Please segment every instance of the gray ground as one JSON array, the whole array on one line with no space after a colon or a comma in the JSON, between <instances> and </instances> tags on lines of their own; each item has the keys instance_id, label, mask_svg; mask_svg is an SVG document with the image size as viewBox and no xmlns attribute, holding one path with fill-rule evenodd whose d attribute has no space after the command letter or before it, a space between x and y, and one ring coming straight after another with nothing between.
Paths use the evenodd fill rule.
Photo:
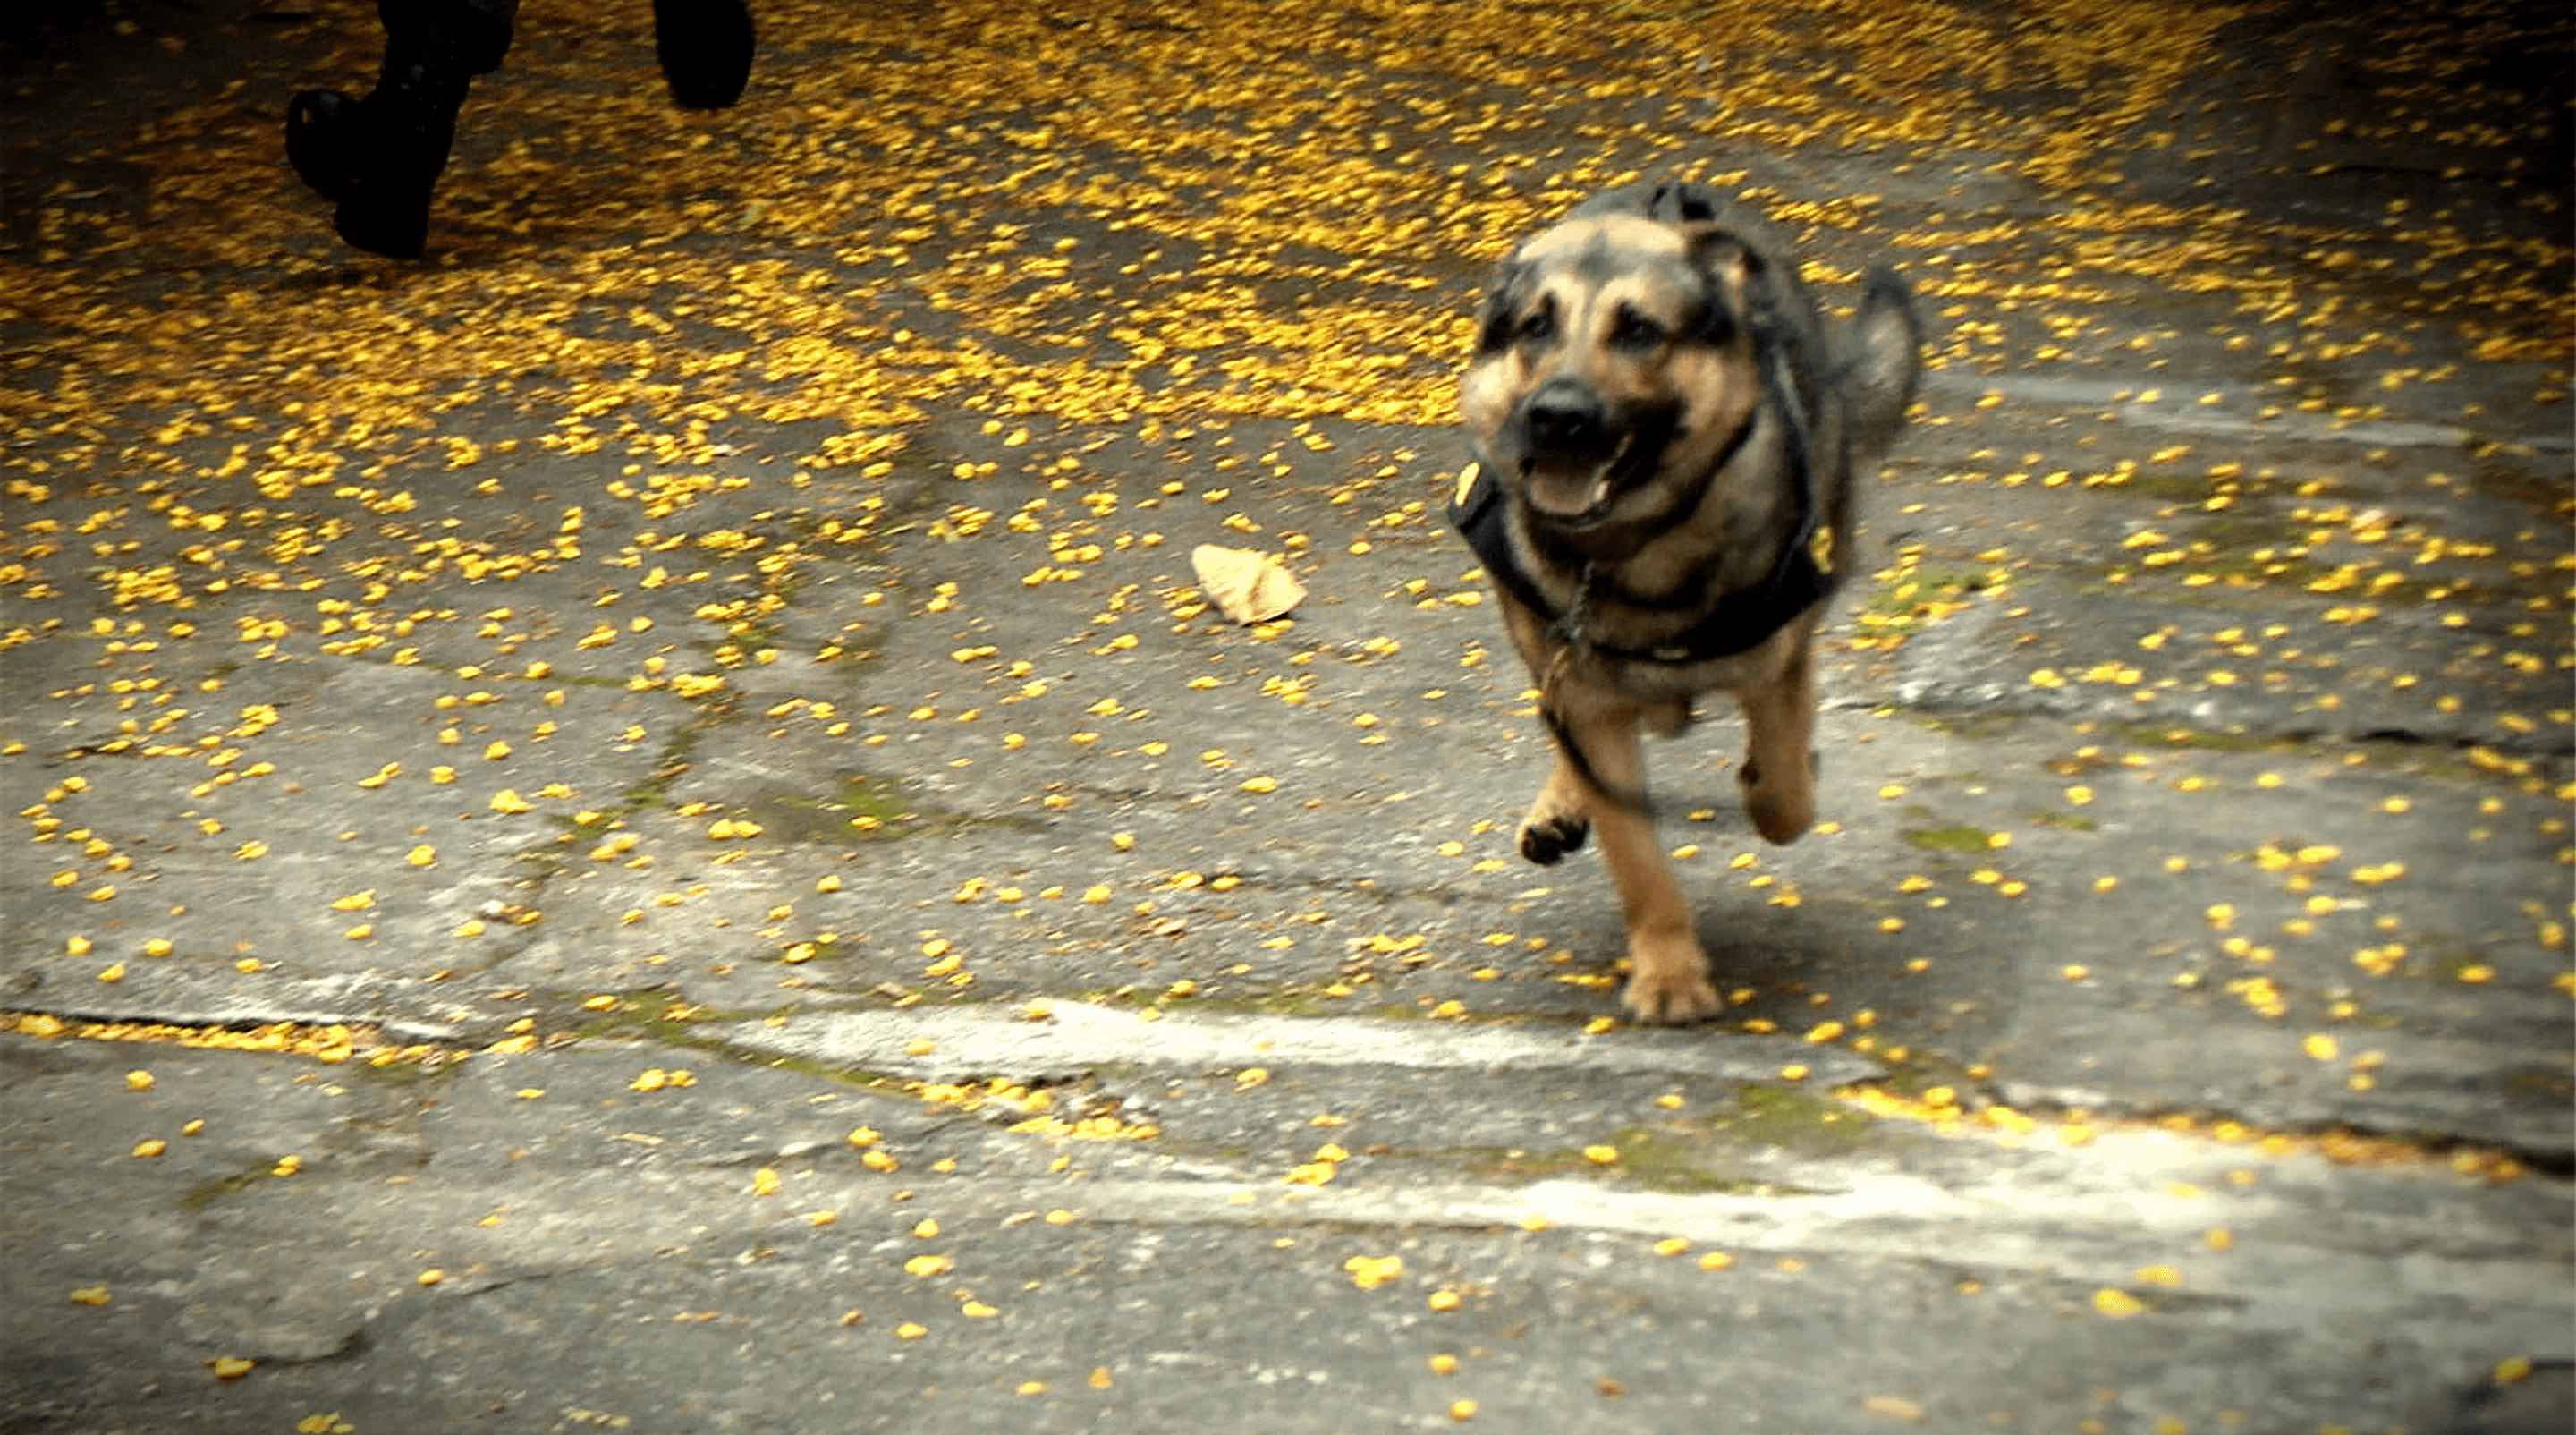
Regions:
<instances>
[{"instance_id":1,"label":"gray ground","mask_svg":"<svg viewBox=\"0 0 2576 1435\"><path fill-rule=\"evenodd\" d=\"M0 869L0 1429L9 1432L1839 1430L2563 1432L2571 1421L2571 1206L2567 25L2539 7L2347 19L2294 7L1320 9L1147 7L1048 21L998 7L763 6L763 61L740 110L676 116L651 75L646 17L530 3L508 71L478 87L419 267L347 255L277 157L284 95L372 68L366 15L226 4L86 10L13 33L0 275L0 803L18 829ZM1535 870L1511 846L1546 748L1465 552L1437 521L1460 451L1444 414L1472 289L1503 243L1632 171L1715 176L1799 231L1828 300L1882 255L1919 286L1934 349L1918 419L1883 472L1827 657L1822 832L1770 850L1735 809L1728 712L1657 751L1662 790L1708 806L1669 826L1730 1013L1689 1031L1617 1023L1618 911L1594 856ZM1284 552L1311 592L1290 623L1244 630L1205 610L1187 556L1202 541Z\"/></svg>"}]
</instances>

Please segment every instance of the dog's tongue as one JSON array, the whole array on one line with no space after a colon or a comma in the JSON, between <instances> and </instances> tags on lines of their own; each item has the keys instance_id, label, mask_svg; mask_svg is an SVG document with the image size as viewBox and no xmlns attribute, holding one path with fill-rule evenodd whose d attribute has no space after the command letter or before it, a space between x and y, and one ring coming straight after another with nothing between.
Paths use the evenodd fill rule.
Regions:
<instances>
[{"instance_id":1,"label":"dog's tongue","mask_svg":"<svg viewBox=\"0 0 2576 1435\"><path fill-rule=\"evenodd\" d=\"M1585 514L1609 497L1610 483L1606 473L1590 468L1563 471L1542 467L1533 469L1528 477L1527 496L1533 507L1543 514L1569 518Z\"/></svg>"}]
</instances>

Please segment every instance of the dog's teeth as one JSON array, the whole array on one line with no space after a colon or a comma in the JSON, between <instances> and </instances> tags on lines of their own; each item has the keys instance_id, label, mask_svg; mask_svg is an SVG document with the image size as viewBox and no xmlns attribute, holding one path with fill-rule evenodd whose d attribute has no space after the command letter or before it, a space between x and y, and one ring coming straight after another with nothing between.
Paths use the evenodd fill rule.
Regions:
<instances>
[{"instance_id":1,"label":"dog's teeth","mask_svg":"<svg viewBox=\"0 0 2576 1435\"><path fill-rule=\"evenodd\" d=\"M1612 482L1606 474L1596 481L1586 505L1596 507L1608 501L1612 491Z\"/></svg>"}]
</instances>

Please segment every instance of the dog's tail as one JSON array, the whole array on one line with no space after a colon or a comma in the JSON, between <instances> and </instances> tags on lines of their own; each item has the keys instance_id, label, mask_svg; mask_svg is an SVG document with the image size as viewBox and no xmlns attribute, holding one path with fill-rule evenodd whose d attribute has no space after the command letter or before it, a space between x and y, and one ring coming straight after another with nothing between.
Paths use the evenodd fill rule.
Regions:
<instances>
[{"instance_id":1,"label":"dog's tail","mask_svg":"<svg viewBox=\"0 0 2576 1435\"><path fill-rule=\"evenodd\" d=\"M1854 464L1872 463L1890 448L1915 393L1921 365L1922 327L1907 283L1893 271L1882 267L1871 270L1855 322L1845 337L1843 364L1847 443Z\"/></svg>"},{"instance_id":2,"label":"dog's tail","mask_svg":"<svg viewBox=\"0 0 2576 1435\"><path fill-rule=\"evenodd\" d=\"M1905 280L1881 266L1870 271L1856 320L1838 339L1837 385L1843 403L1845 456L1838 479L1825 498L1823 520L1833 535L1832 579L1837 585L1853 568L1861 479L1891 447L1913 398L1921 366L1922 327Z\"/></svg>"}]
</instances>

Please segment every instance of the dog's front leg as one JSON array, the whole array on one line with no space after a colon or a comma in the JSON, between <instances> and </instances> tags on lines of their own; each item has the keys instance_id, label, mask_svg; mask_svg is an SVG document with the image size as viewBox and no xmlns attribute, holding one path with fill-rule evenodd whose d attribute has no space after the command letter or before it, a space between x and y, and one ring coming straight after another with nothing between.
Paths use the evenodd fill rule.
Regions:
<instances>
[{"instance_id":1,"label":"dog's front leg","mask_svg":"<svg viewBox=\"0 0 2576 1435\"><path fill-rule=\"evenodd\" d=\"M1691 1022L1715 1014L1723 1005L1708 978L1706 958L1695 936L1691 911L1660 848L1651 815L1632 804L1644 791L1644 767L1636 708L1623 706L1573 710L1563 714L1567 735L1578 743L1598 785L1582 782L1562 759L1550 789L1566 778L1578 784L1622 903L1631 969L1622 1002L1639 1020L1657 1023Z\"/></svg>"}]
</instances>

